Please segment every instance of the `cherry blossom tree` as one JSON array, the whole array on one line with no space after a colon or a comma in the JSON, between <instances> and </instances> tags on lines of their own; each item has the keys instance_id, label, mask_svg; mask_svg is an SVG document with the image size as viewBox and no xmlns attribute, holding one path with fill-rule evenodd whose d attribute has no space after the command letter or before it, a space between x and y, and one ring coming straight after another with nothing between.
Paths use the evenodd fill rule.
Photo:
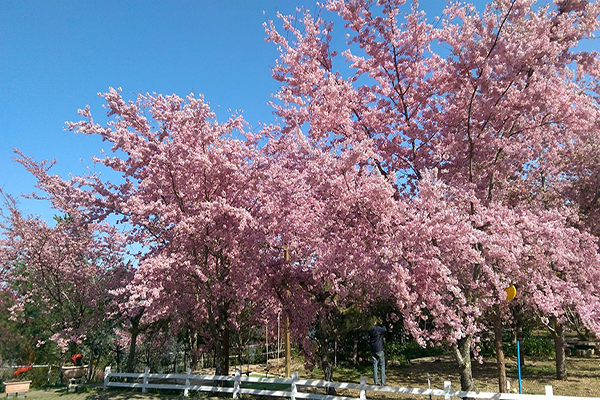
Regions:
<instances>
[{"instance_id":1,"label":"cherry blossom tree","mask_svg":"<svg viewBox=\"0 0 600 400\"><path fill-rule=\"evenodd\" d=\"M551 193L549 197L555 201L559 201L560 197L565 197L578 206L580 220L579 224L595 236L600 236L600 182L598 181L600 174L600 135L596 127L585 137L578 141L569 143L562 151L560 157L566 165L564 169L568 171L562 190Z\"/></svg>"},{"instance_id":2,"label":"cherry blossom tree","mask_svg":"<svg viewBox=\"0 0 600 400\"><path fill-rule=\"evenodd\" d=\"M71 355L75 353L77 345L90 340L102 332L105 308L109 300L107 288L114 273L122 267L122 245L115 229L107 225L82 223L74 216L55 217L56 226L50 227L38 217L24 217L18 209L15 199L3 194L5 201L3 220L0 224L2 239L0 243L0 258L4 271L3 279L13 288L16 302L12 309L12 319L21 320L28 317L21 312L32 305L42 314L37 317L44 320L52 334L49 339L56 342L63 351L69 350Z\"/></svg>"},{"instance_id":3,"label":"cherry blossom tree","mask_svg":"<svg viewBox=\"0 0 600 400\"><path fill-rule=\"evenodd\" d=\"M111 298L106 311L106 317L115 322L115 334L118 339L114 342L115 348L121 348L124 342L129 349L125 368L126 372L134 372L137 345L139 335L151 327L152 323L157 321L152 319L148 320L148 316L146 312L146 308L136 296L137 290L133 281L135 277L135 269L133 265L129 264L120 270L118 274L114 274L111 285L107 287Z\"/></svg>"},{"instance_id":4,"label":"cherry blossom tree","mask_svg":"<svg viewBox=\"0 0 600 400\"><path fill-rule=\"evenodd\" d=\"M274 292L290 320L293 329L307 355L312 359L314 344L307 336L308 329L314 322L320 363L326 379L331 380L331 363L329 359L329 347L334 335L334 320L340 311L350 307L365 309L378 299L389 298L391 290L386 285L386 277L404 273L405 269L395 270L391 261L389 243L382 240L382 236L395 234L386 218L389 214L388 209L396 206L391 188L379 173L375 173L358 159L360 152L347 151L337 154L322 148L297 130L284 133L273 131L271 139L262 150L268 162L269 192L260 198L269 205L264 209L278 211L264 215L262 226L269 226L268 247L280 249L282 264L273 264L268 274ZM405 278L397 278L397 299L401 299L403 293L407 295L407 287L400 284Z\"/></svg>"},{"instance_id":5,"label":"cherry blossom tree","mask_svg":"<svg viewBox=\"0 0 600 400\"><path fill-rule=\"evenodd\" d=\"M401 1L328 1L326 8L337 13L344 22L347 49L333 48L334 23L304 11L299 18L280 16L284 33L279 32L274 22L265 25L268 39L278 46L282 54L272 73L282 84L273 105L286 133L304 129L311 142L334 154L359 154L355 162L364 164L388 181L398 202L396 218L408 233L396 235L399 264L410 271L413 300L406 308L405 322L413 335L424 341L451 343L461 371L461 385L464 390L473 390L469 352L487 317L500 318L504 300L503 290L521 270L528 243L520 231L521 218L546 221L548 206L561 216L553 226L559 236L571 233L569 203L547 202L547 191L560 190L570 169L561 159L562 149L598 130L598 54L578 50L577 43L597 31L599 4L585 1L560 1L553 5L526 0L495 1L479 12L473 5L450 4L433 25L415 2L410 8ZM420 320L434 319L435 331L420 330ZM533 264L542 271L548 271L548 260L540 256ZM402 209L414 202L418 216L412 217ZM548 284L550 275L539 273L540 285ZM540 224L538 235L548 234Z\"/></svg>"},{"instance_id":6,"label":"cherry blossom tree","mask_svg":"<svg viewBox=\"0 0 600 400\"><path fill-rule=\"evenodd\" d=\"M554 212L545 212L542 218L522 218L520 224L524 247L520 268L514 276L522 296L521 302L527 305L530 310L534 310L551 332L555 342L557 379L566 379L567 375L565 362L564 335L564 325L570 311L575 312L589 329L598 334L597 310L600 300L597 281L600 258L598 251L597 237L574 227L563 228L571 224L564 221L564 216Z\"/></svg>"},{"instance_id":7,"label":"cherry blossom tree","mask_svg":"<svg viewBox=\"0 0 600 400\"><path fill-rule=\"evenodd\" d=\"M94 160L122 177L120 182L104 180L99 174L73 177L68 181L48 173L49 165L21 157L20 161L38 178L39 186L56 206L74 207L90 221L103 221L112 215L125 226L128 242L141 246L135 275L127 289L128 299L124 306L130 310L143 308L150 321L166 317L175 332L182 326L192 323L199 329L206 323L217 357L217 374L227 375L229 371L229 346L230 330L236 328L236 318L248 302L257 301L264 295L261 266L263 257L268 260L263 229L255 223L262 207L256 194L261 182L259 178L260 162L257 156L257 137L244 131L245 123L241 117L235 116L220 124L202 98L191 95L184 99L177 96L139 95L137 101L125 101L118 90L112 89L103 95L110 120L106 128L95 123L88 108L79 112L86 120L68 125L70 130L82 133L98 135L111 144L112 154Z\"/></svg>"}]
</instances>

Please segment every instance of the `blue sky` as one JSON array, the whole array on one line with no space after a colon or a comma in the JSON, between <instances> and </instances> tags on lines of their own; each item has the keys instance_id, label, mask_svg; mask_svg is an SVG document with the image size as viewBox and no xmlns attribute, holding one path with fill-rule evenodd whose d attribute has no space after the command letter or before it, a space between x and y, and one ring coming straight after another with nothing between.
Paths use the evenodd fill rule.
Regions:
<instances>
[{"instance_id":1,"label":"blue sky","mask_svg":"<svg viewBox=\"0 0 600 400\"><path fill-rule=\"evenodd\" d=\"M190 1L0 1L0 187L9 194L31 193L36 182L23 167L12 160L15 147L37 160L56 159L55 172L65 176L71 173L81 173L91 164L90 157L106 146L94 137L76 135L63 129L66 121L79 120L77 109L90 105L95 118L104 115L97 93L107 91L109 87L122 87L124 95L130 98L140 92L186 95L192 92L203 94L221 120L227 118L230 110L243 110L243 115L252 126L257 126L259 121L272 121L271 110L267 103L278 85L271 77L270 66L274 65L277 54L276 46L265 42L263 22L276 18L276 12L293 13L298 4L314 9L316 1ZM39 213L47 220L53 215L43 203L21 200L21 208L28 213Z\"/></svg>"}]
</instances>

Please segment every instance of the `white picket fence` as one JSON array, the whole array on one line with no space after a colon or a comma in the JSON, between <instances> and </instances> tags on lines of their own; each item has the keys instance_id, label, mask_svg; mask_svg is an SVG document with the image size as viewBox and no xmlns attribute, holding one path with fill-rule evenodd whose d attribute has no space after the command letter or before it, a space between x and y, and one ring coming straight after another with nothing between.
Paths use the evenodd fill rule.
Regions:
<instances>
[{"instance_id":1,"label":"white picket fence","mask_svg":"<svg viewBox=\"0 0 600 400\"><path fill-rule=\"evenodd\" d=\"M449 400L453 397L464 398L510 400L600 400L600 397L592 397L554 396L552 386L546 386L546 393L541 395L508 393L474 392L452 391L450 381L444 382L444 389L427 389L385 386L367 385L365 376L360 378L360 383L349 383L299 379L295 371L292 378L268 378L243 376L237 368L234 376L205 375L198 375L189 373L158 374L150 373L148 368L144 373L112 373L110 367L106 367L104 381L104 391L110 387L133 388L140 388L144 394L148 389L159 389L182 390L184 396L188 397L190 391L214 392L219 393L231 393L233 398L237 398L242 394L261 396L286 397L292 400L301 399L330 400L366 400L368 392L403 394L444 397L445 400ZM358 397L338 396L304 392L299 391L299 387L328 388L358 391ZM255 384L250 386L288 385L290 390L270 390L262 388L258 389L243 386L248 383ZM115 378L127 378L138 382L110 381ZM233 382L233 387L219 386L219 382Z\"/></svg>"}]
</instances>

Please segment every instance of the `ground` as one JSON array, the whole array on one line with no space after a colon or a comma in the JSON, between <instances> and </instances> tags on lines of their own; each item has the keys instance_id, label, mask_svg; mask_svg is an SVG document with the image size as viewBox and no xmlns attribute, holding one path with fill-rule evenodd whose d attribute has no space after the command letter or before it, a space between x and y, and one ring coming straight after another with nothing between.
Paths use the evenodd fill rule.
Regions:
<instances>
[{"instance_id":1,"label":"ground","mask_svg":"<svg viewBox=\"0 0 600 400\"><path fill-rule=\"evenodd\" d=\"M523 393L544 394L546 384L553 386L554 395L563 396L600 397L600 358L580 358L570 357L567 362L568 380L559 382L555 378L554 362L550 360L526 360L526 365L522 372L522 383ZM422 388L427 388L427 373L429 373L432 388L443 388L443 382L448 380L452 382L452 388L458 391L460 387L458 374L453 359L443 356L412 360L410 364L389 362L386 371L386 381L389 385ZM27 400L44 399L81 400L101 400L142 399L146 400L179 398L180 394L158 393L142 395L140 390L128 391L113 389L103 392L101 385L93 385L83 393L66 393L65 388L42 390L31 390L27 395ZM483 364L475 363L473 370L478 391L496 392L497 386L495 360L485 360ZM358 382L361 375L367 377L367 383L372 383L372 369L368 363L355 368L337 367L334 373L334 381ZM513 390L518 390L516 362L509 360L507 364L507 375ZM306 371L299 365L294 365L292 370L298 370L301 377L322 379L322 374L317 371ZM270 367L268 376L283 373L282 363ZM265 365L250 365L252 373L265 374ZM368 398L384 398L379 396L369 393ZM420 395L412 398L428 400ZM247 371L248 367L244 365L243 372Z\"/></svg>"}]
</instances>

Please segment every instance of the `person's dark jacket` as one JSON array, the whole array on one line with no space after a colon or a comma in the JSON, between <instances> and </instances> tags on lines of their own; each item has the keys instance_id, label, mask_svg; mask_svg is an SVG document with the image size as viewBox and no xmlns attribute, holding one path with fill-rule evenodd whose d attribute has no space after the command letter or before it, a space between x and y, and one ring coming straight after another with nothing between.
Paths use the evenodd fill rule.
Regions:
<instances>
[{"instance_id":1,"label":"person's dark jacket","mask_svg":"<svg viewBox=\"0 0 600 400\"><path fill-rule=\"evenodd\" d=\"M383 351L383 337L387 331L385 327L378 325L374 325L369 331L370 344L372 353L375 353Z\"/></svg>"}]
</instances>

